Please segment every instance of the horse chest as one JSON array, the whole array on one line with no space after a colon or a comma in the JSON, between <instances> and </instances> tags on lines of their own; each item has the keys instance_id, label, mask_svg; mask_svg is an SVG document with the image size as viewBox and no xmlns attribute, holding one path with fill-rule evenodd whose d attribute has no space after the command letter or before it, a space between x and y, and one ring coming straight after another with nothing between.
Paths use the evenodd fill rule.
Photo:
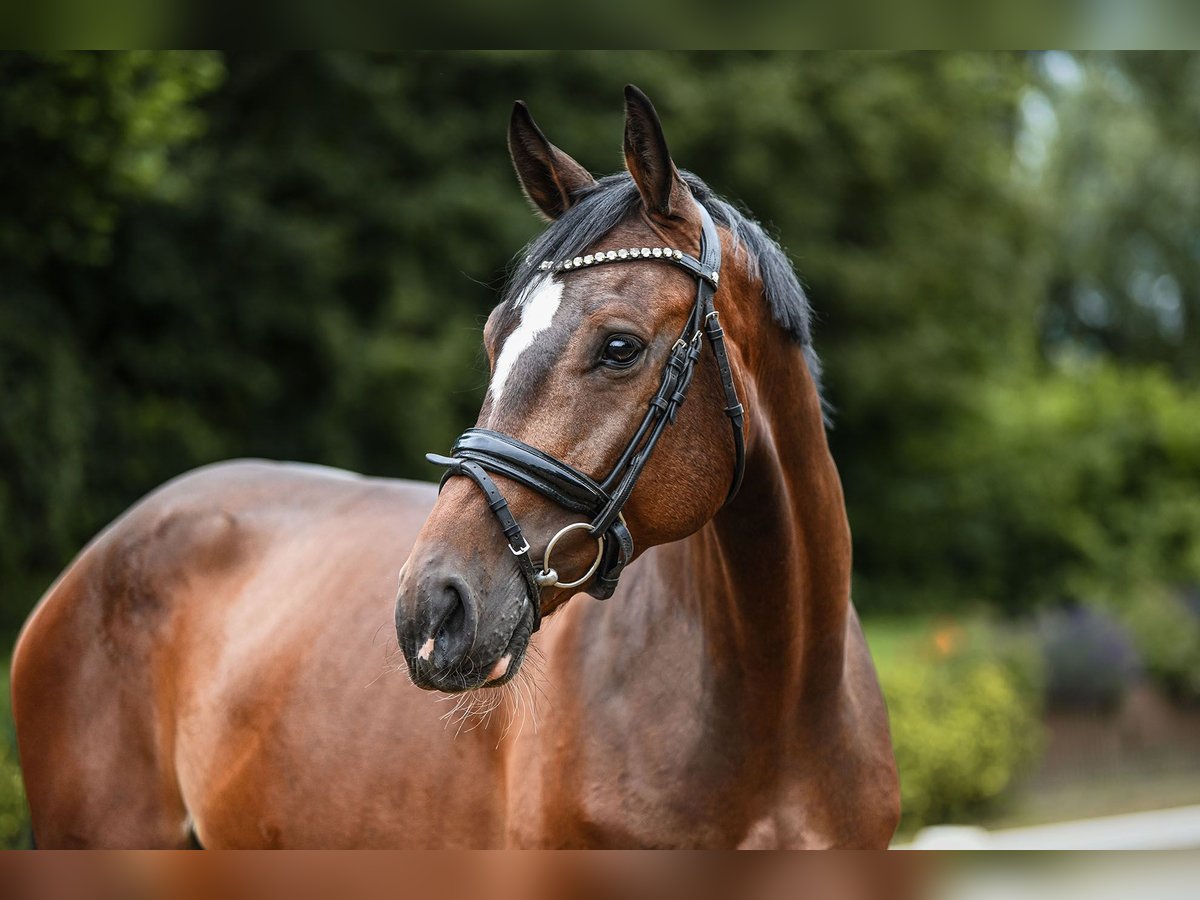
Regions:
<instances>
[{"instance_id":1,"label":"horse chest","mask_svg":"<svg viewBox=\"0 0 1200 900\"><path fill-rule=\"evenodd\" d=\"M520 762L510 780L509 841L524 846L675 847L736 846L748 840L757 845L774 846L772 803L779 769L769 742L749 738L745 732L697 717L695 703L647 703L654 698L624 696L608 699L600 711L581 717L552 718L538 734L536 745L518 750Z\"/></svg>"},{"instance_id":2,"label":"horse chest","mask_svg":"<svg viewBox=\"0 0 1200 900\"><path fill-rule=\"evenodd\" d=\"M516 806L517 820L510 819L510 842L522 846L641 848L670 847L693 848L742 846L779 847L776 819L768 794L757 782L762 779L748 768L713 771L711 766L650 766L647 761L626 759L550 777L539 790L537 815L522 817L522 805Z\"/></svg>"}]
</instances>

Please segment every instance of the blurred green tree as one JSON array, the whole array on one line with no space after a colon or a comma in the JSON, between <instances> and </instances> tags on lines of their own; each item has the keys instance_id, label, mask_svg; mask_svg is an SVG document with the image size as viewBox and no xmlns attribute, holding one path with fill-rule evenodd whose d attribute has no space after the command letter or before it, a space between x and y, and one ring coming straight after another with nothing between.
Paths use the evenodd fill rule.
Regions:
<instances>
[{"instance_id":1,"label":"blurred green tree","mask_svg":"<svg viewBox=\"0 0 1200 900\"><path fill-rule=\"evenodd\" d=\"M1028 160L1038 188L1055 200L1055 240L1060 249L1044 313L1044 337L1050 347L1079 346L1135 363L1167 363L1176 374L1195 381L1200 374L1200 254L1195 225L1200 216L1200 55L1191 52L1050 54L1042 59L1025 101L1037 124ZM1037 143L1051 143L1048 151L1039 151Z\"/></svg>"},{"instance_id":2,"label":"blurred green tree","mask_svg":"<svg viewBox=\"0 0 1200 900\"><path fill-rule=\"evenodd\" d=\"M113 337L121 292L113 277L120 257L116 238L129 209L145 204L173 202L182 187L171 166L172 152L200 135L203 121L193 101L218 83L222 65L216 55L160 53L87 54L58 52L0 54L0 184L0 286L0 524L7 538L0 543L1 620L11 626L45 586L46 575L63 564L97 525L114 512L114 494L129 493L129 479L110 485L96 479L98 436L107 432L122 403L93 363Z\"/></svg>"}]
</instances>

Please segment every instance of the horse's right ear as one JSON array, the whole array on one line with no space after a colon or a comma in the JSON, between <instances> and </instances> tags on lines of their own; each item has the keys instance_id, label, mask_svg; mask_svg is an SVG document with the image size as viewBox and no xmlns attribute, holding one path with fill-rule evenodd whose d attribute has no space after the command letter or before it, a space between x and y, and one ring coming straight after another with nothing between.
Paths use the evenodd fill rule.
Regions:
<instances>
[{"instance_id":1,"label":"horse's right ear","mask_svg":"<svg viewBox=\"0 0 1200 900\"><path fill-rule=\"evenodd\" d=\"M549 142L535 122L523 100L514 104L508 132L508 142L511 158L523 191L535 209L547 219L553 221L563 214L574 202L579 193L596 183L592 175L571 157Z\"/></svg>"}]
</instances>

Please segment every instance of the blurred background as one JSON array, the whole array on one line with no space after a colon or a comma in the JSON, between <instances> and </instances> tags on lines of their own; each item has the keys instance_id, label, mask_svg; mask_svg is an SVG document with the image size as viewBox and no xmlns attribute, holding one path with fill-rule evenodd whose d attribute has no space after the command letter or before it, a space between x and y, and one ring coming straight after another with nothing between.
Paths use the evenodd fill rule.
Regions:
<instances>
[{"instance_id":1,"label":"blurred background","mask_svg":"<svg viewBox=\"0 0 1200 900\"><path fill-rule=\"evenodd\" d=\"M487 379L480 330L513 255L539 228L515 185L503 137L513 99L525 98L550 138L598 174L621 167L622 85L637 82L657 103L675 159L762 219L790 253L810 292L855 544L855 593L889 703L905 808L903 835L930 824L1021 825L1200 802L1200 55L1189 53L577 53L7 53L0 56L0 620L4 667L19 625L54 577L98 530L148 490L191 467L228 457L259 456L325 463L377 475L435 478L422 453L442 449L475 417ZM0 707L0 843L16 846L28 838L10 718Z\"/></svg>"}]
</instances>

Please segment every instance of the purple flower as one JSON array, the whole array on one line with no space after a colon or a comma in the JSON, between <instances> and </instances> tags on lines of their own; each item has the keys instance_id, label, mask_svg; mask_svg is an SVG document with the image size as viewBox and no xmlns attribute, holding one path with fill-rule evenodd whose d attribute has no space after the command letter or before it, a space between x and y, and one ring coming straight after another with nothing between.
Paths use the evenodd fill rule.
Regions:
<instances>
[{"instance_id":1,"label":"purple flower","mask_svg":"<svg viewBox=\"0 0 1200 900\"><path fill-rule=\"evenodd\" d=\"M1116 706L1126 691L1142 674L1142 661L1130 637L1120 623L1099 608L1080 605L1043 613L1037 621L1037 633L1045 663L1047 699L1051 706L1073 708L1110 709Z\"/></svg>"}]
</instances>

